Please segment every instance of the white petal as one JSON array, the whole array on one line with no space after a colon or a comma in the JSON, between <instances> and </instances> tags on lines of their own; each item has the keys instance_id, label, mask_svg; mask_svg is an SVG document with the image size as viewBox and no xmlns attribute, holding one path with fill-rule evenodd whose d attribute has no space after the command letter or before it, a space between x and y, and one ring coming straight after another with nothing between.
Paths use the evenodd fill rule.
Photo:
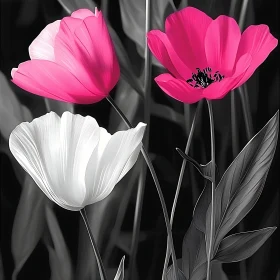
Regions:
<instances>
[{"instance_id":1,"label":"white petal","mask_svg":"<svg viewBox=\"0 0 280 280\"><path fill-rule=\"evenodd\" d=\"M11 73L11 77L13 78L15 73L18 69L19 68L12 68Z\"/></svg>"},{"instance_id":2,"label":"white petal","mask_svg":"<svg viewBox=\"0 0 280 280\"><path fill-rule=\"evenodd\" d=\"M145 130L146 124L142 123L139 123L136 128L130 129L126 131L120 131L112 135L105 148L101 157L97 162L96 170L93 177L92 166L97 157L93 155L89 162L89 165L86 172L86 182L87 188L92 188L93 190L91 200L89 203L93 203L103 199L110 194L117 182L129 171L136 161L141 147L141 143Z\"/></svg>"},{"instance_id":3,"label":"white petal","mask_svg":"<svg viewBox=\"0 0 280 280\"><path fill-rule=\"evenodd\" d=\"M88 117L85 118L79 115L74 115L66 111L60 119L55 113L51 112L29 123L21 123L11 134L9 143L11 151L18 161L31 176L42 190L49 198L62 207L73 211L82 209L86 193L84 180L86 167L89 159L99 140L99 127L95 119Z\"/></svg>"},{"instance_id":4,"label":"white petal","mask_svg":"<svg viewBox=\"0 0 280 280\"><path fill-rule=\"evenodd\" d=\"M54 50L54 44L55 38L59 30L60 24L60 20L55 21L55 22L48 24L34 40L29 47L29 54L31 59L40 59L44 60L55 61Z\"/></svg>"}]
</instances>

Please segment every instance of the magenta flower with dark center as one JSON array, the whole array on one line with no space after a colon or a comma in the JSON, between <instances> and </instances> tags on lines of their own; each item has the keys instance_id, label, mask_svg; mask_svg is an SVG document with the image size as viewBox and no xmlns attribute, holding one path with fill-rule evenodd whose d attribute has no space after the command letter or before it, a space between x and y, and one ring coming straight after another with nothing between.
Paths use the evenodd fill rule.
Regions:
<instances>
[{"instance_id":1,"label":"magenta flower with dark center","mask_svg":"<svg viewBox=\"0 0 280 280\"><path fill-rule=\"evenodd\" d=\"M185 103L194 103L203 98L210 99L218 99L222 98L230 91L238 87L247 81L252 75L258 66L266 59L269 54L277 45L278 41L270 32L268 26L262 24L249 26L242 34L237 23L233 18L222 15L214 20L199 10L191 7L187 7L168 16L165 23L165 33L159 30L153 30L148 33L148 44L151 51L161 64L171 72L162 74L155 78L155 80L162 90L173 98Z\"/></svg>"}]
</instances>

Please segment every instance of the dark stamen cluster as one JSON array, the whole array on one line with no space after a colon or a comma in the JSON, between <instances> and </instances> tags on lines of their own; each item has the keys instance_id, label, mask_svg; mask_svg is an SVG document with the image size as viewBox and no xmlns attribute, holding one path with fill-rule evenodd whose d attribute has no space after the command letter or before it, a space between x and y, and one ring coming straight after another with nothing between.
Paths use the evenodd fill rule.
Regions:
<instances>
[{"instance_id":1,"label":"dark stamen cluster","mask_svg":"<svg viewBox=\"0 0 280 280\"><path fill-rule=\"evenodd\" d=\"M207 67L201 71L200 68L196 68L198 74L192 73L192 78L187 80L187 83L191 86L195 88L202 87L200 88L205 88L207 87L214 82L220 82L224 77L224 75L221 75L217 70L212 76L212 69L209 67Z\"/></svg>"}]
</instances>

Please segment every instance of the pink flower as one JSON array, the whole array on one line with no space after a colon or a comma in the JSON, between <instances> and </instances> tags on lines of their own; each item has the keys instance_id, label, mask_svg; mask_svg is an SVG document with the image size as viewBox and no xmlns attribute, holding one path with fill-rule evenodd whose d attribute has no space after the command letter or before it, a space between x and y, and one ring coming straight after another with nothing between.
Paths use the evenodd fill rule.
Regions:
<instances>
[{"instance_id":1,"label":"pink flower","mask_svg":"<svg viewBox=\"0 0 280 280\"><path fill-rule=\"evenodd\" d=\"M148 44L151 51L163 66L169 70L171 74L165 73L156 77L155 80L161 89L173 98L185 103L194 103L203 98L210 99L219 99L224 97L229 91L238 87L248 80L252 75L258 66L266 59L269 54L278 44L278 40L271 35L268 26L264 25L254 25L250 26L241 34L239 27L235 20L230 17L222 15L214 20L199 10L191 7L188 7L170 15L166 20L165 25L165 34L159 30L153 30L148 33Z\"/></svg>"},{"instance_id":2,"label":"pink flower","mask_svg":"<svg viewBox=\"0 0 280 280\"><path fill-rule=\"evenodd\" d=\"M72 13L72 15L56 21L46 26L38 36L31 44L29 48L29 53L31 60L21 63L17 68L13 68L11 73L14 83L25 90L38 95L49 98L72 103L88 104L97 102L108 96L110 91L118 81L120 74L119 66L115 52L105 21L101 12L96 9L94 13L86 9L81 9Z\"/></svg>"}]
</instances>

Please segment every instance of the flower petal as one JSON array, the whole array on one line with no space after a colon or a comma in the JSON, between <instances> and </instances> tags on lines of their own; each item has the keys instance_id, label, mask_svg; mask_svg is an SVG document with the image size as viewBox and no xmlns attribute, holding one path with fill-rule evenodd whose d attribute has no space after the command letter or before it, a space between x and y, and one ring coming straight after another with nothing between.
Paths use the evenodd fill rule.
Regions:
<instances>
[{"instance_id":1,"label":"flower petal","mask_svg":"<svg viewBox=\"0 0 280 280\"><path fill-rule=\"evenodd\" d=\"M58 20L54 22L47 25L41 32L33 41L29 47L29 54L31 59L42 59L52 61L54 61L54 41L59 29L60 24L61 20Z\"/></svg>"},{"instance_id":2,"label":"flower petal","mask_svg":"<svg viewBox=\"0 0 280 280\"><path fill-rule=\"evenodd\" d=\"M147 33L148 41L148 45L150 49L153 54L163 66L169 70L175 77L183 79L187 79L193 74L184 63L180 59L170 43L169 38L168 40L167 35L159 30L153 30Z\"/></svg>"},{"instance_id":3,"label":"flower petal","mask_svg":"<svg viewBox=\"0 0 280 280\"><path fill-rule=\"evenodd\" d=\"M101 11L98 16L88 17L84 19L82 24L75 30L76 42L79 48L80 52L80 58L84 66L88 68L92 73L95 79L95 83L97 84L99 89L103 92L108 93L115 86L118 81L120 74L120 70L114 47L104 19Z\"/></svg>"},{"instance_id":4,"label":"flower petal","mask_svg":"<svg viewBox=\"0 0 280 280\"><path fill-rule=\"evenodd\" d=\"M220 99L222 98L228 93L232 90L236 88L240 80L242 79L252 60L252 56L248 54L244 54L239 60L236 65L234 70L234 74L230 77L228 78L224 78L222 81L213 83L205 89L203 91L203 97L210 100L213 99Z\"/></svg>"},{"instance_id":5,"label":"flower petal","mask_svg":"<svg viewBox=\"0 0 280 280\"><path fill-rule=\"evenodd\" d=\"M59 176L63 177L63 182L60 188L60 197L67 198L66 201L74 201L79 206L84 207L85 205L87 191L85 181L86 168L93 152L96 148L99 142L100 136L100 129L98 124L95 119L89 116L83 117L80 115L74 115L68 112L64 112L61 118L60 133L60 166L55 167L59 169Z\"/></svg>"},{"instance_id":6,"label":"flower petal","mask_svg":"<svg viewBox=\"0 0 280 280\"><path fill-rule=\"evenodd\" d=\"M203 68L207 67L207 63L204 48L204 41L207 29L212 20L209 16L199 10L195 8L188 7L176 12L172 13L166 20L165 27L166 33L174 49L185 65L189 67L191 71L195 71L196 68Z\"/></svg>"},{"instance_id":7,"label":"flower petal","mask_svg":"<svg viewBox=\"0 0 280 280\"><path fill-rule=\"evenodd\" d=\"M209 100L217 99L221 99L222 98L233 89L237 82L238 82L238 78L224 78L222 81L218 82L216 82L212 84L203 90L203 97L204 97Z\"/></svg>"},{"instance_id":8,"label":"flower petal","mask_svg":"<svg viewBox=\"0 0 280 280\"><path fill-rule=\"evenodd\" d=\"M51 112L39 118L35 119L30 123L21 123L11 134L9 142L11 151L17 160L22 166L31 176L47 197L65 209L76 211L84 207L83 203L85 199L85 172L88 161L99 140L99 127L94 118L88 117L84 118L79 115L74 115L66 111L60 119L55 113Z\"/></svg>"},{"instance_id":9,"label":"flower petal","mask_svg":"<svg viewBox=\"0 0 280 280\"><path fill-rule=\"evenodd\" d=\"M86 173L86 184L88 189L92 189L91 201L88 202L88 204L100 201L110 194L116 184L132 167L135 163L139 154L140 148L146 125L143 123L139 123L136 128L130 129L126 131L120 131L111 136L111 137L103 131L103 136L100 137L99 145L103 145L91 156Z\"/></svg>"},{"instance_id":10,"label":"flower petal","mask_svg":"<svg viewBox=\"0 0 280 280\"><path fill-rule=\"evenodd\" d=\"M84 23L81 19L69 17L65 17L61 22L60 28L58 33L55 39L55 62L63 67L72 73L80 82L85 87L96 95L106 97L103 91L99 88L98 81L97 77L92 73L93 70L91 66L88 61L88 59L78 46L82 42L76 42L75 30Z\"/></svg>"},{"instance_id":11,"label":"flower petal","mask_svg":"<svg viewBox=\"0 0 280 280\"><path fill-rule=\"evenodd\" d=\"M89 91L68 71L59 65L53 62L44 60L31 60L20 64L18 70L14 74L13 82L25 90L38 95L67 102L74 103L87 104L96 102L100 101L104 97L95 95Z\"/></svg>"},{"instance_id":12,"label":"flower petal","mask_svg":"<svg viewBox=\"0 0 280 280\"><path fill-rule=\"evenodd\" d=\"M203 98L202 93L202 89L195 89L187 84L188 83L184 80L174 78L172 75L168 74L161 74L155 78L155 81L164 92L173 98L182 102L191 104L196 102Z\"/></svg>"},{"instance_id":13,"label":"flower petal","mask_svg":"<svg viewBox=\"0 0 280 280\"><path fill-rule=\"evenodd\" d=\"M96 15L90 10L88 9L81 9L74 11L71 15L71 17L75 18L84 19L87 17L94 16Z\"/></svg>"},{"instance_id":14,"label":"flower petal","mask_svg":"<svg viewBox=\"0 0 280 280\"><path fill-rule=\"evenodd\" d=\"M220 71L223 75L228 76L232 73L235 64L238 47L241 36L240 28L237 23L233 18L223 15L212 21L207 30L205 40L205 49L206 57L208 62L208 66L215 69Z\"/></svg>"},{"instance_id":15,"label":"flower petal","mask_svg":"<svg viewBox=\"0 0 280 280\"><path fill-rule=\"evenodd\" d=\"M239 84L240 85L247 81L252 75L258 66L263 63L270 53L277 45L278 41L270 32L268 26L264 25L250 25L243 33L240 42L237 57L237 61L243 54L250 54L252 57L252 61L250 66L247 70L246 73L242 79Z\"/></svg>"}]
</instances>

